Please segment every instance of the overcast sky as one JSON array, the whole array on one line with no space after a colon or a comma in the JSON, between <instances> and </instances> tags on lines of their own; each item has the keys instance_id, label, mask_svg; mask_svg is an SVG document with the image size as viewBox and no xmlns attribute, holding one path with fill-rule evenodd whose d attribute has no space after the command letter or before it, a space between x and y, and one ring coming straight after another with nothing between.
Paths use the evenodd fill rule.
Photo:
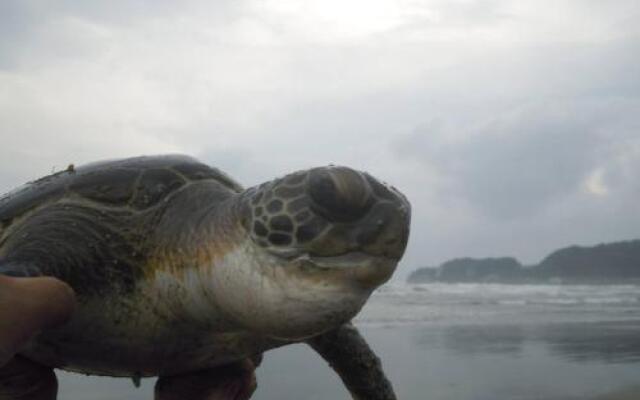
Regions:
<instances>
[{"instance_id":1,"label":"overcast sky","mask_svg":"<svg viewBox=\"0 0 640 400\"><path fill-rule=\"evenodd\" d=\"M2 0L0 10L0 192L57 169L98 159L172 152L189 153L228 172L247 187L294 170L333 163L364 169L402 190L413 201L412 239L399 276L419 266L436 265L451 257L512 255L533 264L553 249L570 244L589 244L640 237L640 3L636 0L523 0L399 0L57 1Z\"/></svg>"}]
</instances>

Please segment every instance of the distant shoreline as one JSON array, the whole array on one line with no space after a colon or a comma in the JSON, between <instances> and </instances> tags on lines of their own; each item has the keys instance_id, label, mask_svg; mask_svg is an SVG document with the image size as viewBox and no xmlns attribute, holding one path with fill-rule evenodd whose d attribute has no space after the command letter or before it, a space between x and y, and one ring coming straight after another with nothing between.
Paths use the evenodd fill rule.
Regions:
<instances>
[{"instance_id":1,"label":"distant shoreline","mask_svg":"<svg viewBox=\"0 0 640 400\"><path fill-rule=\"evenodd\" d=\"M582 281L578 280L572 281L545 281L541 280L533 281L431 281L415 282L407 280L407 284L414 285L445 284L449 285L470 284L503 285L519 285L572 286L640 286L640 279L635 279L631 280L616 280L608 281L604 280L592 281Z\"/></svg>"},{"instance_id":2,"label":"distant shoreline","mask_svg":"<svg viewBox=\"0 0 640 400\"><path fill-rule=\"evenodd\" d=\"M407 279L407 283L427 283L431 282L450 283L495 283L518 284L565 284L610 285L640 284L640 239L603 244L590 247L572 246L553 251L538 264L531 266L524 266L515 257L483 258L458 258L446 261L437 267L420 268L412 272Z\"/></svg>"}]
</instances>

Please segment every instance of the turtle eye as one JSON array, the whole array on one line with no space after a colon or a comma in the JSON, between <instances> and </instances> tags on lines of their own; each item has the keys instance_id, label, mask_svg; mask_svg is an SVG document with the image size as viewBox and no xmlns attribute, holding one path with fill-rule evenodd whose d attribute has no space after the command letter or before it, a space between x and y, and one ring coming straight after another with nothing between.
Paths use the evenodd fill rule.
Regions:
<instances>
[{"instance_id":1,"label":"turtle eye","mask_svg":"<svg viewBox=\"0 0 640 400\"><path fill-rule=\"evenodd\" d=\"M318 236L329 225L320 218L314 217L309 221L297 227L296 232L296 238L299 243L306 243L312 240Z\"/></svg>"}]
</instances>

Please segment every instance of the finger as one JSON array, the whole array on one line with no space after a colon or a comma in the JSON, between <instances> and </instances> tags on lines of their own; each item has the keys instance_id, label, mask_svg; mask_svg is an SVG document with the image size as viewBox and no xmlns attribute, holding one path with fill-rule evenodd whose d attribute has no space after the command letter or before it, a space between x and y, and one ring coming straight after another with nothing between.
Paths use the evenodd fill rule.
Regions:
<instances>
[{"instance_id":1,"label":"finger","mask_svg":"<svg viewBox=\"0 0 640 400\"><path fill-rule=\"evenodd\" d=\"M66 284L59 280L47 277L29 278L15 278L0 275L0 366L4 364L27 343L30 338L42 330L61 324L69 319L75 308L75 297L72 289Z\"/></svg>"},{"instance_id":2,"label":"finger","mask_svg":"<svg viewBox=\"0 0 640 400\"><path fill-rule=\"evenodd\" d=\"M250 360L211 369L178 376L161 377L156 384L155 391L155 400L248 400L256 389L255 366Z\"/></svg>"}]
</instances>

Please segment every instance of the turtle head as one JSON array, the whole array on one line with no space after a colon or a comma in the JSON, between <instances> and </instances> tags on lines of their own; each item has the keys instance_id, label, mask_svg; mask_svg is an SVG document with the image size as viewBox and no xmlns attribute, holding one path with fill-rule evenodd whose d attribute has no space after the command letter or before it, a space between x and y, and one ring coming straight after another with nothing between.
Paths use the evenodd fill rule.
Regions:
<instances>
[{"instance_id":1,"label":"turtle head","mask_svg":"<svg viewBox=\"0 0 640 400\"><path fill-rule=\"evenodd\" d=\"M371 176L346 167L329 166L294 173L257 188L251 196L249 221L248 227L252 240L267 252L283 260L284 264L302 265L310 275L343 280L347 283L365 288L376 287L389 279L405 250L409 234L410 206L406 198L394 188L381 183Z\"/></svg>"},{"instance_id":2,"label":"turtle head","mask_svg":"<svg viewBox=\"0 0 640 400\"><path fill-rule=\"evenodd\" d=\"M399 191L380 182L368 174L345 167L329 166L300 171L249 189L241 195L241 218L246 240L243 250L243 268L252 271L245 274L241 291L252 294L243 299L243 305L250 304L253 314L243 316L253 329L260 329L273 336L288 338L299 338L321 333L353 318L364 304L373 290L390 278L405 250L409 234L410 204ZM235 315L245 312L231 303ZM246 281L254 282L250 288Z\"/></svg>"}]
</instances>

